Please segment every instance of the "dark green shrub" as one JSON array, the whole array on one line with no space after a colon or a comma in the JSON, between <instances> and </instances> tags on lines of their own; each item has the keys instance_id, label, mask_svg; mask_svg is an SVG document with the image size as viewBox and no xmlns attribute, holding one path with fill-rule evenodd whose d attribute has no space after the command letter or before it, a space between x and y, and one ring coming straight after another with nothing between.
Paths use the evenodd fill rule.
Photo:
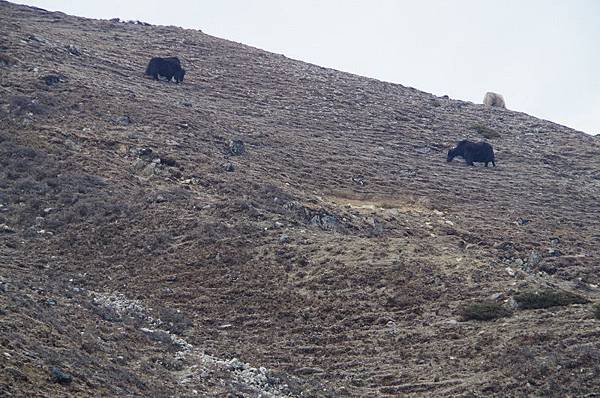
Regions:
<instances>
[{"instance_id":1,"label":"dark green shrub","mask_svg":"<svg viewBox=\"0 0 600 398\"><path fill-rule=\"evenodd\" d=\"M573 293L557 289L543 289L543 290L520 292L513 297L517 303L519 308L524 309L536 309L547 308L557 306L565 306L573 304L582 304L590 302L585 298Z\"/></svg>"},{"instance_id":2,"label":"dark green shrub","mask_svg":"<svg viewBox=\"0 0 600 398\"><path fill-rule=\"evenodd\" d=\"M498 303L490 301L483 302L473 303L466 306L462 311L462 317L464 321L471 320L479 320L484 321L493 320L498 318L507 317L511 315L512 313L509 309L504 307L501 303Z\"/></svg>"},{"instance_id":3,"label":"dark green shrub","mask_svg":"<svg viewBox=\"0 0 600 398\"><path fill-rule=\"evenodd\" d=\"M471 127L472 129L476 131L485 138L489 139L493 138L497 138L501 135L496 131L486 126L480 124L476 124Z\"/></svg>"}]
</instances>

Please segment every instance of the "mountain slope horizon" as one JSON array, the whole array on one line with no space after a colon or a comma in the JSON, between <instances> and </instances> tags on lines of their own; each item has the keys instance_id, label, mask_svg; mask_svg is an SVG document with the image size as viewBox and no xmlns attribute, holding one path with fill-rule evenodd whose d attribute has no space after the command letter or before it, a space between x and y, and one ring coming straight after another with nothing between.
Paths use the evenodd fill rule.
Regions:
<instances>
[{"instance_id":1,"label":"mountain slope horizon","mask_svg":"<svg viewBox=\"0 0 600 398\"><path fill-rule=\"evenodd\" d=\"M599 300L600 183L599 138L516 111L434 96L416 89L328 69L187 29L88 19L0 1L0 161L0 343L4 357L0 364L0 392L8 396L529 396L583 396L597 392L600 351L595 301ZM461 159L446 163L446 151L461 139L485 140L494 146L497 167L467 167ZM186 70L184 83L154 81L142 75L152 56L178 56ZM471 319L468 310L475 302L490 305L493 320ZM235 141L243 141L244 151L232 150Z\"/></svg>"}]
</instances>

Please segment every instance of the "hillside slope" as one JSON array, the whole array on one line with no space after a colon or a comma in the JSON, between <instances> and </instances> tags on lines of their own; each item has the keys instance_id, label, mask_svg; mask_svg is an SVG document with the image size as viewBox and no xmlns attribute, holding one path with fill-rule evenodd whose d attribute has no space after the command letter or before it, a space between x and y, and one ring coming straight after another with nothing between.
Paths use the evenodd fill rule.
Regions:
<instances>
[{"instance_id":1,"label":"hillside slope","mask_svg":"<svg viewBox=\"0 0 600 398\"><path fill-rule=\"evenodd\" d=\"M593 317L593 302L600 296L600 139L518 112L437 97L414 89L327 69L186 29L84 19L0 1L0 396L358 396L592 396L600 390L600 321ZM487 322L462 319L462 310L470 303L491 299L505 308L516 307L518 294L542 289L578 294L581 303L540 309L515 308L511 316ZM482 139L481 130L496 149L497 167L467 167L462 161L446 162L446 151L460 138ZM178 55L187 71L183 84L156 82L142 76L150 56ZM237 157L229 151L230 139L245 142L245 152Z\"/></svg>"}]
</instances>

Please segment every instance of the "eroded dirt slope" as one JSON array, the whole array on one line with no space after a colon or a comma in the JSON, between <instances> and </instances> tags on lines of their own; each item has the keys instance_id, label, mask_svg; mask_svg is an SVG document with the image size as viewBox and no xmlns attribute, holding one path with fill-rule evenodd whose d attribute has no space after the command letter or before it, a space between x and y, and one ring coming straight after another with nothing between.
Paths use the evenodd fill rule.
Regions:
<instances>
[{"instance_id":1,"label":"eroded dirt slope","mask_svg":"<svg viewBox=\"0 0 600 398\"><path fill-rule=\"evenodd\" d=\"M0 1L0 396L437 396L592 396L599 392L600 326L591 309L599 294L600 188L600 139L522 113L438 97L414 89L327 69L185 29L82 19ZM578 294L591 302L540 309L513 308L512 316L486 322L461 319L464 306L487 298L510 309L515 306L514 294L546 287ZM482 130L496 150L497 168L468 167L458 160L446 164L445 153L460 138L482 139ZM150 56L178 55L187 71L184 84L156 82L142 76ZM246 152L236 157L229 152L229 140L243 140Z\"/></svg>"}]
</instances>

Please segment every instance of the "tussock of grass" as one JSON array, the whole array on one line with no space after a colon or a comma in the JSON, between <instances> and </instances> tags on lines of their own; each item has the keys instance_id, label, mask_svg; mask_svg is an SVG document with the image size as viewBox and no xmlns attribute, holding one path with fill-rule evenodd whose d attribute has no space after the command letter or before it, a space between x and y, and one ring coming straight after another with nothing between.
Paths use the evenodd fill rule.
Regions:
<instances>
[{"instance_id":1,"label":"tussock of grass","mask_svg":"<svg viewBox=\"0 0 600 398\"><path fill-rule=\"evenodd\" d=\"M15 64L16 63L14 59L9 56L5 54L0 53L0 66L10 66Z\"/></svg>"},{"instance_id":2,"label":"tussock of grass","mask_svg":"<svg viewBox=\"0 0 600 398\"><path fill-rule=\"evenodd\" d=\"M585 298L576 294L556 289L545 289L544 290L520 292L513 297L520 309L539 309L560 306L565 306L573 304L582 304L590 302Z\"/></svg>"},{"instance_id":3,"label":"tussock of grass","mask_svg":"<svg viewBox=\"0 0 600 398\"><path fill-rule=\"evenodd\" d=\"M509 310L501 305L503 304L490 301L481 302L475 303L470 304L465 307L462 312L462 317L464 321L472 320L476 320L487 321L509 316L513 313Z\"/></svg>"},{"instance_id":4,"label":"tussock of grass","mask_svg":"<svg viewBox=\"0 0 600 398\"><path fill-rule=\"evenodd\" d=\"M497 138L501 136L498 132L486 126L480 124L476 124L471 127L472 129L476 131L485 138L489 139L493 138Z\"/></svg>"},{"instance_id":5,"label":"tussock of grass","mask_svg":"<svg viewBox=\"0 0 600 398\"><path fill-rule=\"evenodd\" d=\"M600 320L600 303L595 303L592 308L593 310L593 314L595 318Z\"/></svg>"}]
</instances>

